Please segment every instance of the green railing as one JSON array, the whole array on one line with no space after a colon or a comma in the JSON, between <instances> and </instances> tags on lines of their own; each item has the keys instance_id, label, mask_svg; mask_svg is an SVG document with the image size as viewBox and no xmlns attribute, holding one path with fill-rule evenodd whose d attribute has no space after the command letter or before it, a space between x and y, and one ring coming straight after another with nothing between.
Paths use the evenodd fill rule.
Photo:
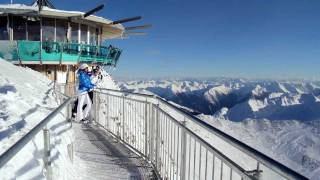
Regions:
<instances>
[{"instance_id":1,"label":"green railing","mask_svg":"<svg viewBox=\"0 0 320 180\"><path fill-rule=\"evenodd\" d=\"M0 57L7 60L16 61L20 61L26 64L40 63L49 64L76 64L80 62L93 63L116 66L117 63L122 52L120 49L110 46L110 47L89 45L73 43L51 42L27 41L0 41Z\"/></svg>"}]
</instances>

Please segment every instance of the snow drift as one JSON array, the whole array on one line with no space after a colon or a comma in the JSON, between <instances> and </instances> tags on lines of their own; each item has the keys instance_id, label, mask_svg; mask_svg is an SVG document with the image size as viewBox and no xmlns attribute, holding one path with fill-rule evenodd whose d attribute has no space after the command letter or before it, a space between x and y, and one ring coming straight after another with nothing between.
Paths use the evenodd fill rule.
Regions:
<instances>
[{"instance_id":1,"label":"snow drift","mask_svg":"<svg viewBox=\"0 0 320 180\"><path fill-rule=\"evenodd\" d=\"M56 108L59 104L56 100L55 95L52 89L53 83L43 75L30 69L16 66L4 60L0 59L0 144L0 155L4 152L16 142L25 134L47 116L50 112ZM43 135L41 131L37 136L22 149L14 158L10 160L8 164L0 170L0 179L45 179L45 173L43 161ZM65 122L65 115L62 113L48 124L51 135L51 144L52 148L51 155L54 179L72 179L69 177L74 177L73 166L68 154L67 148L73 141L73 134L71 130L71 125Z\"/></svg>"}]
</instances>

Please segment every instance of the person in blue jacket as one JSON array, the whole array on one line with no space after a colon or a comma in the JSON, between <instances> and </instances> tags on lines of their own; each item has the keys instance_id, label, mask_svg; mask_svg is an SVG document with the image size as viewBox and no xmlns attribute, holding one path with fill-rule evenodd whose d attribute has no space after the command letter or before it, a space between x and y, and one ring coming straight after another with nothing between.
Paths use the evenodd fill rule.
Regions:
<instances>
[{"instance_id":1,"label":"person in blue jacket","mask_svg":"<svg viewBox=\"0 0 320 180\"><path fill-rule=\"evenodd\" d=\"M90 75L88 73L88 68L89 68L87 64L81 64L78 71L79 84L78 91L79 91L78 98L77 112L76 117L76 121L80 122L81 121L85 121L86 119L89 115L91 109L92 103L92 102L88 94L88 92L94 88L96 86L95 85L91 83ZM86 105L85 109L81 108L85 105Z\"/></svg>"}]
</instances>

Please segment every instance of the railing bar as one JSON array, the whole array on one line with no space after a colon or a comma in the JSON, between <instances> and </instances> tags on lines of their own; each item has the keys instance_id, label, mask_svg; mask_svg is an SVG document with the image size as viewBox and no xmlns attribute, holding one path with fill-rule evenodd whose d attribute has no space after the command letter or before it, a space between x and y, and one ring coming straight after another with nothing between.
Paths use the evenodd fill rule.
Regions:
<instances>
[{"instance_id":1,"label":"railing bar","mask_svg":"<svg viewBox=\"0 0 320 180\"><path fill-rule=\"evenodd\" d=\"M173 136L174 138L172 142L173 143L172 146L173 150L172 148L173 152L172 150L173 153L172 158L173 163L172 164L172 169L173 167L172 173L173 179L175 176L175 172L176 156L177 152L176 151L178 148L176 140L177 136L176 128L177 126L173 123L172 122L173 126Z\"/></svg>"},{"instance_id":2,"label":"railing bar","mask_svg":"<svg viewBox=\"0 0 320 180\"><path fill-rule=\"evenodd\" d=\"M189 136L189 141L190 139L189 144L189 154L188 152L189 156L189 160L188 169L188 175L189 173L188 178L190 180L191 174L191 147L192 139L190 135Z\"/></svg>"},{"instance_id":3,"label":"railing bar","mask_svg":"<svg viewBox=\"0 0 320 180\"><path fill-rule=\"evenodd\" d=\"M107 105L107 113L106 124L105 122L106 126L106 129L109 129L109 125L110 119L109 121L110 117L110 112L109 114L110 107L110 103L109 96L107 96L107 102L106 107Z\"/></svg>"},{"instance_id":4,"label":"railing bar","mask_svg":"<svg viewBox=\"0 0 320 180\"><path fill-rule=\"evenodd\" d=\"M174 131L173 127L173 123L171 123L171 118L170 120L170 133L169 137L170 143L170 149L169 160L170 170L169 175L170 173L170 178L171 180L173 169L172 170L173 165L173 160L172 156L173 152L173 141L175 137L173 134L173 129Z\"/></svg>"},{"instance_id":5,"label":"railing bar","mask_svg":"<svg viewBox=\"0 0 320 180\"><path fill-rule=\"evenodd\" d=\"M134 118L135 116L134 121L134 134L135 140L134 138L135 142L135 145L137 149L139 149L138 138L137 133L138 135L137 130L137 128L138 114L140 110L139 103L137 102L135 102L135 106L136 108L134 112L135 115Z\"/></svg>"},{"instance_id":6,"label":"railing bar","mask_svg":"<svg viewBox=\"0 0 320 180\"><path fill-rule=\"evenodd\" d=\"M176 133L175 129L176 125L174 123L170 123L172 124L172 130L171 145L171 168L172 170L171 175L174 179L175 163L175 153L177 148L176 147L175 141L176 137Z\"/></svg>"},{"instance_id":7,"label":"railing bar","mask_svg":"<svg viewBox=\"0 0 320 180\"><path fill-rule=\"evenodd\" d=\"M145 101L137 99L132 98L125 96L123 97L128 100L132 100L138 102L143 102L141 103L145 102ZM121 95L110 94L110 93L99 92L100 94L104 94L115 97L121 97Z\"/></svg>"},{"instance_id":8,"label":"railing bar","mask_svg":"<svg viewBox=\"0 0 320 180\"><path fill-rule=\"evenodd\" d=\"M215 157L213 152L212 154L213 159L212 164L213 162L212 167L212 179L214 179L215 171Z\"/></svg>"},{"instance_id":9,"label":"railing bar","mask_svg":"<svg viewBox=\"0 0 320 180\"><path fill-rule=\"evenodd\" d=\"M232 180L232 175L233 171L231 167L230 169L230 180Z\"/></svg>"},{"instance_id":10,"label":"railing bar","mask_svg":"<svg viewBox=\"0 0 320 180\"><path fill-rule=\"evenodd\" d=\"M160 134L158 143L159 145L159 156L158 161L159 159L159 164L161 172L162 175L163 173L162 165L163 153L162 139L163 135L163 122L160 122L161 116L161 112L160 114L159 108L157 109L158 113L158 120L159 130Z\"/></svg>"},{"instance_id":11,"label":"railing bar","mask_svg":"<svg viewBox=\"0 0 320 180\"><path fill-rule=\"evenodd\" d=\"M165 142L164 140L165 144L164 143L165 147L165 178L167 178L168 168L168 144L169 146L168 139L168 118L169 117L165 116Z\"/></svg>"},{"instance_id":12,"label":"railing bar","mask_svg":"<svg viewBox=\"0 0 320 180\"><path fill-rule=\"evenodd\" d=\"M199 180L201 179L201 165L202 151L202 147L200 143L199 144L200 148L199 146L200 151L199 154L200 152L199 157Z\"/></svg>"},{"instance_id":13,"label":"railing bar","mask_svg":"<svg viewBox=\"0 0 320 180\"><path fill-rule=\"evenodd\" d=\"M138 108L137 107L137 103L138 102L134 101L134 111L132 112L133 114L133 122L132 120L133 124L133 145L137 150L136 142L136 138L137 140L136 135L136 113L134 112L136 112Z\"/></svg>"},{"instance_id":14,"label":"railing bar","mask_svg":"<svg viewBox=\"0 0 320 180\"><path fill-rule=\"evenodd\" d=\"M154 108L156 112L154 113L156 113L155 116L156 116L155 119L155 127L157 134L156 132L155 146L156 144L155 154L156 158L155 156L157 166L158 168L159 162L159 158L160 152L159 154L160 145L159 140L160 136L160 132L159 117L159 108L157 107L155 108Z\"/></svg>"},{"instance_id":15,"label":"railing bar","mask_svg":"<svg viewBox=\"0 0 320 180\"><path fill-rule=\"evenodd\" d=\"M122 134L121 132L122 136L122 139L125 140L125 136L124 132L125 132L124 130L125 126L125 99L123 98L122 102L123 100L122 104L123 103L122 107L123 111L123 115L122 126L121 130L122 128ZM121 128L121 125L120 126Z\"/></svg>"},{"instance_id":16,"label":"railing bar","mask_svg":"<svg viewBox=\"0 0 320 180\"><path fill-rule=\"evenodd\" d=\"M162 148L162 155L163 153L162 158L162 163L163 169L162 167L163 171L162 169L163 173L163 178L165 178L165 143L164 145L165 141L165 137L166 133L165 135L166 130L165 127L166 129L165 123L165 119L163 114L159 117L163 117L159 119L162 119L160 120L164 122L160 123L162 124L162 142L161 140Z\"/></svg>"},{"instance_id":17,"label":"railing bar","mask_svg":"<svg viewBox=\"0 0 320 180\"><path fill-rule=\"evenodd\" d=\"M130 144L134 143L133 142L133 132L132 134L133 128L133 113L132 112L134 107L132 106L134 106L133 102L131 102L130 115L130 122L129 120L130 125L130 129L128 130L129 134L129 136L128 134Z\"/></svg>"},{"instance_id":18,"label":"railing bar","mask_svg":"<svg viewBox=\"0 0 320 180\"><path fill-rule=\"evenodd\" d=\"M138 134L137 132L138 138L138 142L139 140L138 146L139 144L139 148L142 152L142 139L141 135L142 135L141 129L142 131L141 125L142 127L141 122L142 119L141 114L143 115L143 107L141 103L139 103L139 107L140 109L138 114L136 115L138 116L137 123L137 130Z\"/></svg>"},{"instance_id":19,"label":"railing bar","mask_svg":"<svg viewBox=\"0 0 320 180\"><path fill-rule=\"evenodd\" d=\"M140 149L139 138L139 125L138 127L139 121L139 114L141 110L139 102L136 102L137 111L136 109L135 114L135 140L137 149L141 150Z\"/></svg>"},{"instance_id":20,"label":"railing bar","mask_svg":"<svg viewBox=\"0 0 320 180\"><path fill-rule=\"evenodd\" d=\"M196 151L197 143L195 138L194 140L194 148L192 149L194 149L193 153L194 151L194 156L193 163L194 161L193 166L193 179L195 180L196 168L196 153L197 155Z\"/></svg>"},{"instance_id":21,"label":"railing bar","mask_svg":"<svg viewBox=\"0 0 320 180\"><path fill-rule=\"evenodd\" d=\"M207 175L208 161L208 151L207 148L205 152L206 152L205 166L205 180L207 180Z\"/></svg>"},{"instance_id":22,"label":"railing bar","mask_svg":"<svg viewBox=\"0 0 320 180\"><path fill-rule=\"evenodd\" d=\"M221 158L220 161L221 159L221 164L220 177L221 180L223 179L223 162Z\"/></svg>"},{"instance_id":23,"label":"railing bar","mask_svg":"<svg viewBox=\"0 0 320 180\"><path fill-rule=\"evenodd\" d=\"M177 127L177 136L178 134L177 141L178 141L177 143L177 147L176 162L176 175L178 180L178 176L180 173L181 168L179 168L179 164L180 160L179 158L179 154L181 155L182 153L178 151L182 151L180 149L181 140L180 142L180 130L179 126L175 126ZM181 167L181 164L180 165Z\"/></svg>"},{"instance_id":24,"label":"railing bar","mask_svg":"<svg viewBox=\"0 0 320 180\"><path fill-rule=\"evenodd\" d=\"M142 133L142 129L143 123L142 124L143 117L142 117L144 113L143 103L142 105L140 102L140 113L137 115L139 116L138 123L138 127L139 143L139 147L141 150L142 152L143 150L143 142L142 135L143 137Z\"/></svg>"}]
</instances>

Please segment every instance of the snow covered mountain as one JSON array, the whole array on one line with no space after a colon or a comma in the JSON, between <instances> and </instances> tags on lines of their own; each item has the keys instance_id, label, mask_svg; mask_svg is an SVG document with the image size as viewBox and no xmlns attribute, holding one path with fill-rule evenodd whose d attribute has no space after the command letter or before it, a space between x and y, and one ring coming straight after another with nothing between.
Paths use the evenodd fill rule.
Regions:
<instances>
[{"instance_id":1,"label":"snow covered mountain","mask_svg":"<svg viewBox=\"0 0 320 180\"><path fill-rule=\"evenodd\" d=\"M132 81L119 83L122 89L138 92L143 92L147 91L160 96L168 100L195 110L206 115L220 115L227 119L234 121L241 121L249 118L254 119L266 118L272 120L295 120L310 121L320 119L320 82L288 82L266 81L246 81L239 79L221 79L223 80L201 81L168 81L164 80L158 81Z\"/></svg>"},{"instance_id":2,"label":"snow covered mountain","mask_svg":"<svg viewBox=\"0 0 320 180\"><path fill-rule=\"evenodd\" d=\"M259 81L225 78L214 78L205 80L153 80L131 81L123 81L119 82L119 86L124 90L144 93L152 93L185 107L190 111L205 121L279 161L307 176L314 180L320 178L320 82L306 81L279 81L263 80Z\"/></svg>"}]
</instances>

